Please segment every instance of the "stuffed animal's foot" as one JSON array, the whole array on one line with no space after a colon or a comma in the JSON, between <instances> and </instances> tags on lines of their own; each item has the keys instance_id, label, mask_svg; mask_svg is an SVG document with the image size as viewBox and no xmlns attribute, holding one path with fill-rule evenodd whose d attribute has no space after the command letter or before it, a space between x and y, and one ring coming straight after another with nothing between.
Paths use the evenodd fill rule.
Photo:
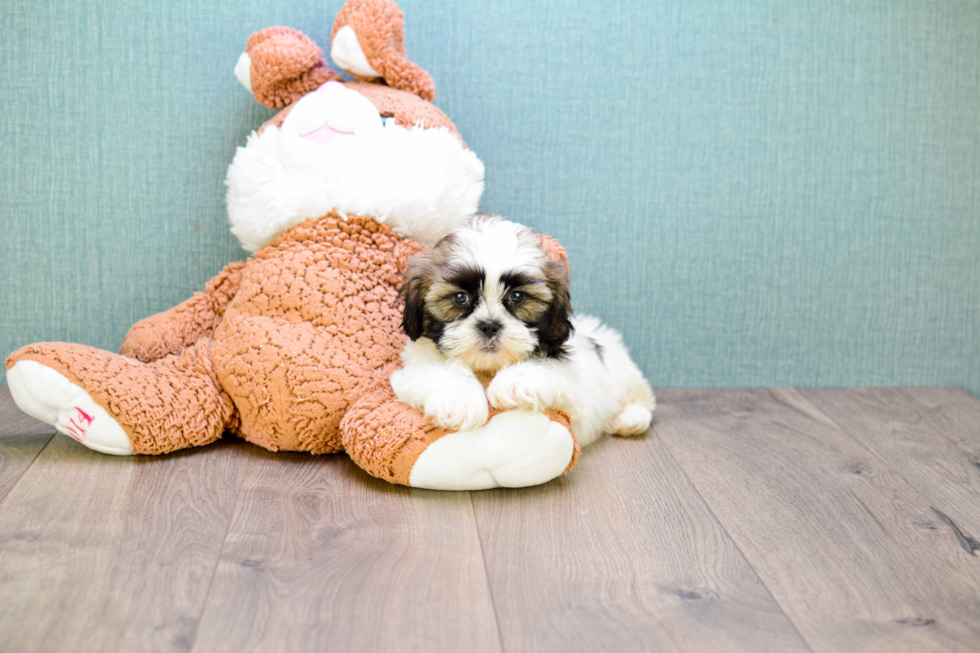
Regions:
<instances>
[{"instance_id":1,"label":"stuffed animal's foot","mask_svg":"<svg viewBox=\"0 0 980 653\"><path fill-rule=\"evenodd\" d=\"M521 410L498 413L485 425L474 429L446 434L430 444L419 456L411 470L408 484L414 487L444 490L475 490L502 487L523 487L541 484L560 476L568 467L575 452L575 444L571 431L562 424L552 420L544 413Z\"/></svg>"},{"instance_id":2,"label":"stuffed animal's foot","mask_svg":"<svg viewBox=\"0 0 980 653\"><path fill-rule=\"evenodd\" d=\"M13 399L22 411L52 426L91 449L107 454L120 455L132 455L131 445L128 437L118 422L96 403L84 389L70 381L60 373L35 361L22 359L7 371L7 379Z\"/></svg>"},{"instance_id":3,"label":"stuffed animal's foot","mask_svg":"<svg viewBox=\"0 0 980 653\"><path fill-rule=\"evenodd\" d=\"M510 411L493 415L488 422L470 430L450 432L436 426L422 413L397 400L386 375L382 374L375 389L366 393L348 410L341 425L344 449L354 462L371 475L396 484L439 490L471 490L501 487L521 487L541 484L560 476L571 468L578 456L579 446L567 415L559 412Z\"/></svg>"}]
</instances>

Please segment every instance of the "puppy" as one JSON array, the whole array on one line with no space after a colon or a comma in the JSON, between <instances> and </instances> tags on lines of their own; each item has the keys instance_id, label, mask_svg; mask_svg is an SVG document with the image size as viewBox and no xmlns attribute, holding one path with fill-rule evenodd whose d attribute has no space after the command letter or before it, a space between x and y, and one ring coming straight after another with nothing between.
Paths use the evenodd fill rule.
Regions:
<instances>
[{"instance_id":1,"label":"puppy","mask_svg":"<svg viewBox=\"0 0 980 653\"><path fill-rule=\"evenodd\" d=\"M618 333L591 317L571 315L567 267L563 262L549 258L542 249L542 240L525 227L495 216L479 215L468 226L456 230L410 262L401 296L405 300L403 327L410 340L402 351L403 368L391 376L392 389L399 400L422 411L437 425L453 430L464 430L483 425L488 420L488 404L500 409L565 410L582 447L609 433L625 436L642 433L649 428L656 402L650 386L632 360Z\"/></svg>"}]
</instances>

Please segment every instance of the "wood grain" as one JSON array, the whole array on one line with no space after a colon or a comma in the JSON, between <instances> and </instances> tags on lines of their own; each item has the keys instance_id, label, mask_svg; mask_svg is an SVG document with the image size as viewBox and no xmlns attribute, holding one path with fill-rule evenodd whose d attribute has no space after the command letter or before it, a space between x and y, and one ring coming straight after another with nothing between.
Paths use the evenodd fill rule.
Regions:
<instances>
[{"instance_id":1,"label":"wood grain","mask_svg":"<svg viewBox=\"0 0 980 653\"><path fill-rule=\"evenodd\" d=\"M818 651L976 651L980 636L980 558L967 554L924 497L794 390L666 390L659 394L661 412L656 427L666 446L811 647Z\"/></svg>"},{"instance_id":2,"label":"wood grain","mask_svg":"<svg viewBox=\"0 0 980 653\"><path fill-rule=\"evenodd\" d=\"M67 437L57 435L26 472L0 507L0 648L6 651L188 651L232 512L244 466L246 443L219 443L202 450L157 457L114 457L91 451Z\"/></svg>"},{"instance_id":3,"label":"wood grain","mask_svg":"<svg viewBox=\"0 0 980 653\"><path fill-rule=\"evenodd\" d=\"M650 435L635 440L605 439L587 449L575 471L556 482L523 490L496 490L474 494L474 503L505 650L510 651L807 651L803 641L667 453L659 439Z\"/></svg>"},{"instance_id":4,"label":"wood grain","mask_svg":"<svg viewBox=\"0 0 980 653\"><path fill-rule=\"evenodd\" d=\"M855 439L871 451L929 499L937 516L959 539L966 551L974 553L980 550L980 451L980 401L957 388L868 388L807 390L801 392Z\"/></svg>"},{"instance_id":5,"label":"wood grain","mask_svg":"<svg viewBox=\"0 0 980 653\"><path fill-rule=\"evenodd\" d=\"M0 651L227 651L384 650L549 651L975 650L980 637L980 534L977 515L980 467L980 402L957 389L932 389L807 391L779 390L663 390L655 435L635 440L606 439L588 449L571 475L540 487L466 494L409 490L369 478L344 457L270 453L235 440L165 457L116 458L89 451L73 441L20 414L5 394L0 395Z\"/></svg>"},{"instance_id":6,"label":"wood grain","mask_svg":"<svg viewBox=\"0 0 980 653\"><path fill-rule=\"evenodd\" d=\"M54 435L56 429L21 412L14 403L6 386L0 386L0 505L28 468Z\"/></svg>"},{"instance_id":7,"label":"wood grain","mask_svg":"<svg viewBox=\"0 0 980 653\"><path fill-rule=\"evenodd\" d=\"M261 462L248 472L193 649L200 652L237 651L500 651L500 644L469 495L415 490L388 484L368 476L345 457L260 452Z\"/></svg>"}]
</instances>

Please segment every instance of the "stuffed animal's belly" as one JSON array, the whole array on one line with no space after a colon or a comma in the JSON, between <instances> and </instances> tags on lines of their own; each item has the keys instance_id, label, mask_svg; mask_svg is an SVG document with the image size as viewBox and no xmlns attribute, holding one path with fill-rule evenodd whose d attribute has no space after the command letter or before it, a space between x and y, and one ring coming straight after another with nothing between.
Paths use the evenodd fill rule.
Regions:
<instances>
[{"instance_id":1,"label":"stuffed animal's belly","mask_svg":"<svg viewBox=\"0 0 980 653\"><path fill-rule=\"evenodd\" d=\"M285 264L283 260L250 262L241 287L215 333L214 363L218 380L237 406L241 420L239 435L270 450L293 450L328 453L342 450L339 423L349 406L384 367L397 358L403 339L399 325L401 316L395 305L396 289L370 270L342 269L314 256L307 261L305 252L301 260Z\"/></svg>"}]
</instances>

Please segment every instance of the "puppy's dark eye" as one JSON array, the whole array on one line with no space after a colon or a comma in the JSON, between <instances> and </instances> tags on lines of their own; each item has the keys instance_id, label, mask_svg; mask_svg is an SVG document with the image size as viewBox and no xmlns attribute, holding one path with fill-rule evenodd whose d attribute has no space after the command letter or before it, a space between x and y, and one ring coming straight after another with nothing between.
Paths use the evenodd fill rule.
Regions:
<instances>
[{"instance_id":1,"label":"puppy's dark eye","mask_svg":"<svg viewBox=\"0 0 980 653\"><path fill-rule=\"evenodd\" d=\"M508 296L508 302L515 306L517 306L521 304L525 301L526 297L525 293L520 291L515 290L510 292Z\"/></svg>"},{"instance_id":2,"label":"puppy's dark eye","mask_svg":"<svg viewBox=\"0 0 980 653\"><path fill-rule=\"evenodd\" d=\"M453 303L457 306L465 306L470 303L471 299L469 294L461 291L462 292L457 292L452 295L452 299Z\"/></svg>"}]
</instances>

